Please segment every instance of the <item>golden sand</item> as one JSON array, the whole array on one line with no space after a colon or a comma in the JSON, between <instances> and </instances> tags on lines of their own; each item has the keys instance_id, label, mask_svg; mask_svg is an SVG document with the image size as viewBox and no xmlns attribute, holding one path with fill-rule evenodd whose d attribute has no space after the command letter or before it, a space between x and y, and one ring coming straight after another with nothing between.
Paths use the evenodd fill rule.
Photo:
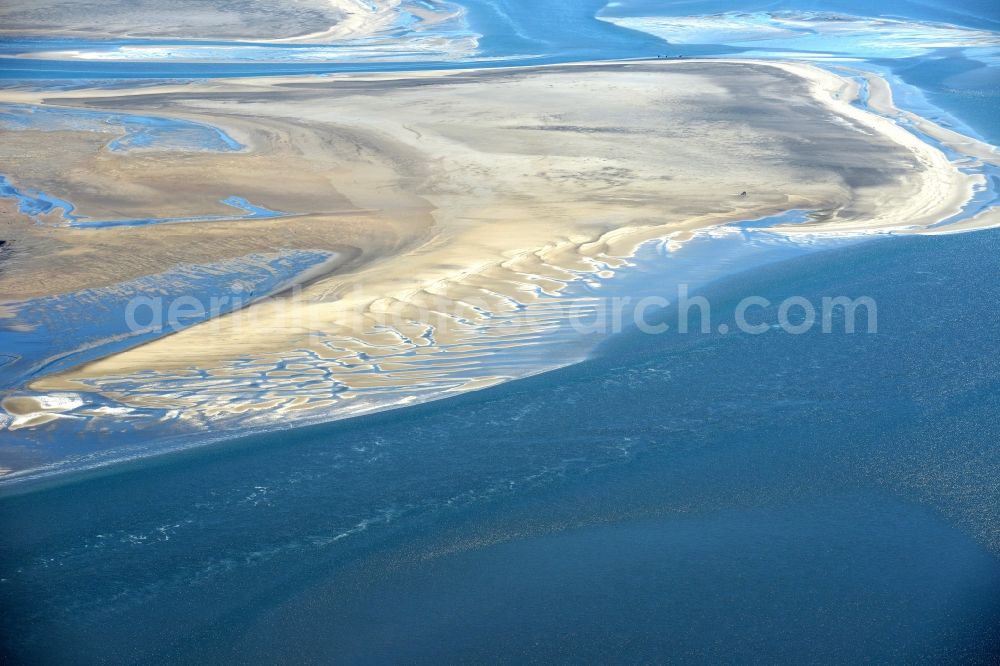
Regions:
<instances>
[{"instance_id":1,"label":"golden sand","mask_svg":"<svg viewBox=\"0 0 1000 666\"><path fill-rule=\"evenodd\" d=\"M40 161L29 183L78 203L80 214L129 216L204 213L228 195L244 196L256 204L295 215L281 220L84 231L19 223L25 244L43 247L60 270L64 290L114 283L136 272L127 254L141 252L144 266L161 267L264 247L352 249L351 260L300 291L36 382L35 390L95 390L130 405L164 406L211 418L258 412L272 418L314 406L333 416L361 413L390 393L406 403L428 395L475 388L539 371L538 363L519 363L516 355L559 329L564 286L586 275L611 275L647 240L668 237L677 244L693 230L798 208L816 212L816 222L787 228L789 233L844 233L893 229L920 231L958 212L980 181L889 119L853 107L857 84L806 64L686 61L588 64L488 71L225 80L118 91L75 91L48 96L44 103L188 118L220 127L249 147L239 154L142 152L117 154L95 149L89 135L64 140L68 171L55 158ZM0 278L0 294L33 283L30 264ZM548 360L550 367L576 360L593 342L576 341ZM17 155L0 147L0 172L19 174ZM509 353L502 372L480 365L483 354ZM872 104L891 111L891 98L877 91ZM190 391L161 388L160 381L188 382ZM38 102L30 92L13 92L10 99ZM144 373L140 391L133 388L136 373ZM240 397L251 384L256 395Z\"/></svg>"}]
</instances>

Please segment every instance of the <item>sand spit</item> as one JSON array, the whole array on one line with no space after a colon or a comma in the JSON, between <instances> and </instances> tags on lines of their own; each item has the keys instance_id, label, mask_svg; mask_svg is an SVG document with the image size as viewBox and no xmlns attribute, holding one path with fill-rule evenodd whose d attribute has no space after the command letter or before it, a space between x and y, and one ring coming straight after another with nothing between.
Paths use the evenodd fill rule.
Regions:
<instances>
[{"instance_id":1,"label":"sand spit","mask_svg":"<svg viewBox=\"0 0 1000 666\"><path fill-rule=\"evenodd\" d=\"M386 34L415 19L424 30L462 15L459 7L437 0L421 3L404 0L301 0L291 3L280 0L239 0L227 3L207 3L197 0L175 0L165 3L148 0L122 0L94 3L77 0L11 0L0 7L0 34L12 36L78 37L88 39L167 39L288 43L334 43L345 40L372 39Z\"/></svg>"},{"instance_id":2,"label":"sand spit","mask_svg":"<svg viewBox=\"0 0 1000 666\"><path fill-rule=\"evenodd\" d=\"M128 405L177 409L189 419L263 425L294 418L337 418L477 388L576 361L598 341L565 331L568 286L622 269L639 244L658 237L682 241L684 234L729 221L756 218L792 209L811 210L813 222L788 227L789 233L852 233L892 230L920 231L956 214L982 182L891 120L854 107L857 83L808 65L730 61L592 63L490 71L229 80L115 91L76 91L50 96L45 103L190 119L220 127L248 147L241 154L113 153L93 146L85 132L35 161L28 171L17 153L0 148L0 171L75 202L82 213L97 215L205 211L226 195L250 196L256 204L293 214L260 232L276 244L308 221L297 242L355 247L356 260L290 295L33 383L35 391L95 391ZM119 255L131 245L147 247L147 261L167 265L178 247L200 245L201 225L170 225L120 232L43 227L21 221L22 245L50 243L70 276L66 288L80 288L131 272ZM240 243L256 221L214 227L212 244ZM0 278L0 294L31 274L29 266ZM84 251L102 264L100 273L74 265L72 257ZM50 138L42 132L20 132L42 147ZM24 91L8 98L32 102Z\"/></svg>"}]
</instances>

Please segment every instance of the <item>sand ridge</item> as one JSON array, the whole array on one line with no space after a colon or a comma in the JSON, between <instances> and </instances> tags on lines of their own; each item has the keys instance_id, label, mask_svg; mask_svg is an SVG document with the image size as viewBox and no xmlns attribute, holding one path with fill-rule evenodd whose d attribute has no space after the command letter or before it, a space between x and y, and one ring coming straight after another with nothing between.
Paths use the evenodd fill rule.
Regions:
<instances>
[{"instance_id":1,"label":"sand ridge","mask_svg":"<svg viewBox=\"0 0 1000 666\"><path fill-rule=\"evenodd\" d=\"M198 173L212 173L214 181L186 204L201 208L229 193L256 192L255 203L308 217L324 202L364 214L361 226L375 231L346 237L335 223L326 225L327 241L356 246L358 260L296 293L33 383L33 389L97 391L130 405L169 406L206 421L253 414L264 420L286 417L290 411L329 419L475 388L579 360L595 342L564 335L567 286L624 269L637 246L653 238L682 242L686 234L718 224L799 209L813 211L812 223L787 227L788 233L841 233L925 229L960 210L982 178L961 171L940 152L886 118L854 107L858 84L811 65L736 61L641 61L436 73L244 79L48 96L48 103L185 117L221 127L249 147L243 154L178 159L174 154L85 155L88 188L56 168L47 176L84 210L99 211L109 190L123 192L118 209L180 205L129 193L129 186L150 172L182 189ZM296 189L299 173L306 184L322 173L324 183ZM284 181L293 194L263 184ZM185 170L184 159L197 161L198 170ZM200 234L196 226L173 234ZM561 340L558 354L546 341Z\"/></svg>"},{"instance_id":2,"label":"sand ridge","mask_svg":"<svg viewBox=\"0 0 1000 666\"><path fill-rule=\"evenodd\" d=\"M424 4L399 0L303 0L293 3L271 0L240 1L218 4L181 0L165 4L149 0L111 1L97 4L75 0L11 0L0 7L0 33L12 36L41 35L49 37L56 35L77 36L89 39L112 39L121 38L205 40L241 40L258 43L320 43L377 37L399 27L405 15L411 15L428 28L461 15L462 8L437 0Z\"/></svg>"}]
</instances>

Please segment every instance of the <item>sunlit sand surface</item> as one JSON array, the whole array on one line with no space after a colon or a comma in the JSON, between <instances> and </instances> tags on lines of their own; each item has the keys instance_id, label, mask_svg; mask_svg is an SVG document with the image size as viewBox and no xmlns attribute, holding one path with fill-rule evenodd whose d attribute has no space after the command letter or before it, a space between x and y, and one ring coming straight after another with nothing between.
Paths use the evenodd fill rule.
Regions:
<instances>
[{"instance_id":1,"label":"sunlit sand surface","mask_svg":"<svg viewBox=\"0 0 1000 666\"><path fill-rule=\"evenodd\" d=\"M377 37L406 25L416 19L431 26L462 12L457 6L442 1L416 2L405 0L303 0L293 3L276 0L259 0L222 3L207 3L194 0L177 0L168 4L147 0L124 2L89 3L76 0L11 0L0 9L1 33L16 35L61 35L92 38L170 38L186 40L224 40L254 42L291 42L306 43Z\"/></svg>"},{"instance_id":2,"label":"sunlit sand surface","mask_svg":"<svg viewBox=\"0 0 1000 666\"><path fill-rule=\"evenodd\" d=\"M319 251L340 257L334 266L289 281L296 289L174 333L33 380L31 391L97 396L134 411L128 415L226 429L264 428L354 415L473 390L581 360L601 339L569 324L596 304L586 285L613 281L630 270L637 247L656 241L676 250L706 229L801 210L806 220L779 225L779 233L802 237L944 230L936 224L959 216L986 179L969 165L996 162L993 148L924 122L920 128L962 154L962 165L903 127L886 88L874 78L868 82L868 107L857 105L860 79L800 64L727 61L643 62L481 71L222 80L109 90L84 89L44 94L25 89L5 91L3 102L167 118L219 129L239 148L211 150L150 145L130 150L109 149L109 136L89 129L28 127L6 132L0 147L0 173L15 173L17 186L73 202L73 220L57 209L29 218L4 201L22 255L0 278L0 294L27 304L40 295L102 289L183 263L194 267L263 252ZM134 220L226 215L231 196L281 217L138 225ZM963 228L995 224L990 211L959 222ZM120 221L123 226L80 228L81 220ZM24 428L26 416L7 410Z\"/></svg>"},{"instance_id":3,"label":"sunlit sand surface","mask_svg":"<svg viewBox=\"0 0 1000 666\"><path fill-rule=\"evenodd\" d=\"M13 38L58 38L49 49L29 49L19 57L63 60L192 61L218 60L229 61L394 61L411 62L429 59L455 60L473 56L480 36L467 27L464 7L442 0L305 0L293 3L276 0L212 3L189 0L167 3L149 1L92 3L72 1L55 1L11 1L0 7L0 34Z\"/></svg>"}]
</instances>

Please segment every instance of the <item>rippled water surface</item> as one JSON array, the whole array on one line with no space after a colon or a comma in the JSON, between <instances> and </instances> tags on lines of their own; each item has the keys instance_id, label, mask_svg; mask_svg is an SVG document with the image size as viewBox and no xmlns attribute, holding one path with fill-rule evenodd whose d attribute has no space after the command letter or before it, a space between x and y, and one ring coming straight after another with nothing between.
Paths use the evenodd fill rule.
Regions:
<instances>
[{"instance_id":1,"label":"rippled water surface","mask_svg":"<svg viewBox=\"0 0 1000 666\"><path fill-rule=\"evenodd\" d=\"M675 255L652 243L618 282L578 287L648 295L683 278L712 298L711 334L650 336L631 331L609 339L590 360L545 374L438 402L331 424L272 433L0 489L0 636L12 663L478 662L495 660L589 662L680 661L996 663L1000 618L1000 371L995 308L1000 299L1000 234L993 230L954 236L794 243L751 224L707 235ZM420 62L302 61L266 45L241 52L224 43L209 62L27 59L15 54L84 48L113 55L123 45L65 40L9 40L0 46L0 74L7 83L62 87L98 78L116 86L124 79L485 65L698 54L795 57L877 71L890 77L899 105L996 144L1000 137L995 3L889 2L877 8L863 2L537 2L469 0L465 29L481 35L476 52L456 60L436 55ZM732 322L735 303L750 293L778 302L786 296L868 295L878 302L878 334L722 334L714 324ZM218 150L239 149L202 126L178 128L119 118L129 150L146 141L205 141ZM263 291L329 257L304 253L290 262L265 257L214 269L255 275ZM33 364L78 346L44 336L54 305L37 304ZM72 214L71 202L2 189L1 193ZM177 288L204 289L205 273L183 270L169 278ZM87 297L113 312L122 294L94 293ZM0 114L0 123L27 122L21 109ZM26 368L8 364L0 377L21 377ZM109 328L94 337L118 346ZM69 318L80 301L56 307Z\"/></svg>"}]
</instances>

